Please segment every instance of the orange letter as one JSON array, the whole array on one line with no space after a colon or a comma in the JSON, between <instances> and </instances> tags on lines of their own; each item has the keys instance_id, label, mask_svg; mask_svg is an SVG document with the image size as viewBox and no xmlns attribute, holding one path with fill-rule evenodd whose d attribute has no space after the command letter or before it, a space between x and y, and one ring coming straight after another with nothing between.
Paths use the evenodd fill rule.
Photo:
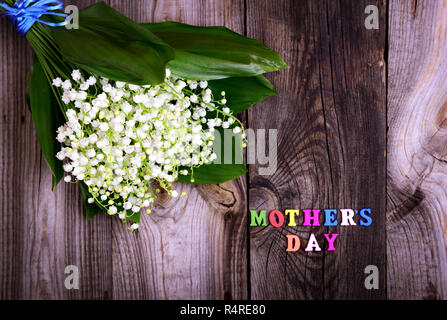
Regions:
<instances>
[{"instance_id":1,"label":"orange letter","mask_svg":"<svg viewBox=\"0 0 447 320\"><path fill-rule=\"evenodd\" d=\"M295 252L299 250L300 246L300 240L298 236L294 235L286 235L288 241L287 250L285 251L290 252Z\"/></svg>"}]
</instances>

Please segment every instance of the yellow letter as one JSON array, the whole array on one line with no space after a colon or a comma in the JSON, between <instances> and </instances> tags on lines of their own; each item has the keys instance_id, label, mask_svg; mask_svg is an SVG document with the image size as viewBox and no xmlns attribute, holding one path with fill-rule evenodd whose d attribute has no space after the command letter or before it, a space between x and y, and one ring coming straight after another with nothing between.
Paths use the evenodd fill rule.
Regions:
<instances>
[{"instance_id":1,"label":"yellow letter","mask_svg":"<svg viewBox=\"0 0 447 320\"><path fill-rule=\"evenodd\" d=\"M295 215L299 215L299 210L297 209L287 209L286 208L285 213L287 216L290 212L289 219L289 221L288 226L296 226L295 219Z\"/></svg>"}]
</instances>

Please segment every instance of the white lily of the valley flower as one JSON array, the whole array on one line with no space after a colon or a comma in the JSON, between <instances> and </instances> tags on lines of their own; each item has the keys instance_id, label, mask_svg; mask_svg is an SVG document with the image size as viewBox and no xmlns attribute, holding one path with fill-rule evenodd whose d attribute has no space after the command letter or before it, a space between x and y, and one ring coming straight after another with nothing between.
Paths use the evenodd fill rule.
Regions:
<instances>
[{"instance_id":1,"label":"white lily of the valley flower","mask_svg":"<svg viewBox=\"0 0 447 320\"><path fill-rule=\"evenodd\" d=\"M241 127L233 125L235 121L239 122L225 105L226 98L219 101L213 101L213 92L208 87L208 81L187 81L171 78L168 69L165 82L156 86L140 86L122 82L117 82L104 78L97 79L91 75L85 82L79 70L73 70L72 75L73 82L57 78L53 80L53 85L63 90L62 100L67 106L67 123L58 129L57 140L63 144L61 151L57 153L57 159L65 161L64 171L70 174L63 179L68 182L79 180L86 184L91 195L87 201L91 204L96 203L112 215L118 215L124 222L143 208L152 206L160 190L152 186L155 181L174 198L180 196L176 190L170 192L172 184L180 175L192 174L194 170L186 170L192 167L210 163L217 157L213 151L214 127L232 128L235 133L241 132ZM136 230L139 224L132 224L131 230ZM208 112L213 112L213 117L208 119Z\"/></svg>"}]
</instances>

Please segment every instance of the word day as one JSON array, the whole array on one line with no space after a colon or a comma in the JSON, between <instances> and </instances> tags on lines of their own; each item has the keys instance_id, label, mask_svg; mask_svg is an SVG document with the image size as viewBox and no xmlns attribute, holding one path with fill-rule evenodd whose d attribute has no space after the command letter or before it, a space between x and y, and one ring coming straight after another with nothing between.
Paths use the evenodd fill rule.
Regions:
<instances>
[{"instance_id":1,"label":"word day","mask_svg":"<svg viewBox=\"0 0 447 320\"><path fill-rule=\"evenodd\" d=\"M271 210L267 216L266 210L260 210L259 212L255 210L250 210L250 227L263 226L267 226L267 220L273 227L278 228L283 226L288 218L287 226L294 227L298 225L307 226L338 226L356 226L358 225L366 227L372 225L371 208L364 208L360 210L346 209L326 209L322 210L318 209L306 209L302 210L294 209L287 209L284 213L279 210ZM286 252L294 252L299 250L301 246L300 238L296 235L286 234L287 242ZM315 234L311 233L305 251L321 251L321 248L316 238ZM327 251L335 251L334 242L340 234L334 233L328 233L323 235L327 243ZM301 210L303 214L301 223L298 222L301 218L300 214ZM323 225L319 220L324 220Z\"/></svg>"}]
</instances>

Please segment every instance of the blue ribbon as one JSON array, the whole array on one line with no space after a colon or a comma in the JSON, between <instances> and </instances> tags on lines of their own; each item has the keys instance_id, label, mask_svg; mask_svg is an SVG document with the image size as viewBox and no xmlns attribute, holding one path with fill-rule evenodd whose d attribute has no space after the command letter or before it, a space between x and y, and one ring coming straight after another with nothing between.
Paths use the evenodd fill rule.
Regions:
<instances>
[{"instance_id":1,"label":"blue ribbon","mask_svg":"<svg viewBox=\"0 0 447 320\"><path fill-rule=\"evenodd\" d=\"M25 35L34 24L36 21L53 27L63 26L70 22L66 19L62 22L56 23L49 22L39 19L43 15L51 15L67 18L68 14L53 12L51 11L62 9L64 6L64 1L54 0L19 0L11 7L3 3L0 3L0 7L4 8L7 11L0 12L0 16L8 16L16 23L19 34Z\"/></svg>"}]
</instances>

